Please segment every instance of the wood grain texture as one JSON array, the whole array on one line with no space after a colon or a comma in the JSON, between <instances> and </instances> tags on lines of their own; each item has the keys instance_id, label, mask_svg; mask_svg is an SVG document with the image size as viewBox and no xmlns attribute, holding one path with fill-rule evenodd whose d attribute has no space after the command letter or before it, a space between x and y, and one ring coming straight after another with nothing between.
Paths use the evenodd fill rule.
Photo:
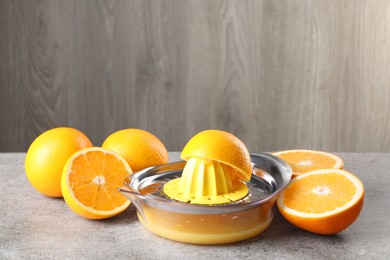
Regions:
<instances>
[{"instance_id":1,"label":"wood grain texture","mask_svg":"<svg viewBox=\"0 0 390 260\"><path fill-rule=\"evenodd\" d=\"M243 140L251 151L271 151L294 148L355 152L390 152L390 2L385 0L367 0L351 1L329 0L315 1L259 0L237 1L180 0L82 1L42 1L0 0L0 151L25 151L36 136L49 128L66 125L80 129L88 135L95 145L100 145L109 134L117 130L130 127L143 128L153 133L163 141L169 150L181 150L190 137L203 129L216 128L232 132Z\"/></svg>"}]
</instances>

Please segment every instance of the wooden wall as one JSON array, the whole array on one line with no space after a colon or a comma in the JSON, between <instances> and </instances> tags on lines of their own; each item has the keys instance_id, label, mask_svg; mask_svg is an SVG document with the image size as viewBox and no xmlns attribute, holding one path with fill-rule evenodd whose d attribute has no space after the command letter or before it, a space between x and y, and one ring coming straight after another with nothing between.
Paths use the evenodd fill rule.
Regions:
<instances>
[{"instance_id":1,"label":"wooden wall","mask_svg":"<svg viewBox=\"0 0 390 260\"><path fill-rule=\"evenodd\" d=\"M127 127L143 128L157 135L166 145L169 150L181 150L190 137L202 129L215 128L230 131L242 139L251 151L270 151L294 148L306 148L333 151L390 152L390 1L362 0L351 1L333 0L310 1L266 0L219 1L201 0L158 0L44 1L0 0L0 152L13 151L26 151L33 139L42 132L56 126L71 126L84 131L97 146L112 132Z\"/></svg>"}]
</instances>

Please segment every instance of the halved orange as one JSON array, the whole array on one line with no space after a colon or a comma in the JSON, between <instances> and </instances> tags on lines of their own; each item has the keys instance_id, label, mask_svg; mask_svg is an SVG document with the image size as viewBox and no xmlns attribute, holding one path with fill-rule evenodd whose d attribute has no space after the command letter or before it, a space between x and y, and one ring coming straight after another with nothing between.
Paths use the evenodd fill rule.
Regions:
<instances>
[{"instance_id":1,"label":"halved orange","mask_svg":"<svg viewBox=\"0 0 390 260\"><path fill-rule=\"evenodd\" d=\"M274 152L273 155L277 156L286 162L292 167L293 173L293 177L295 177L309 171L320 169L330 169L328 168L342 169L344 165L344 161L339 157L333 154L321 151L311 150L304 150L289 150Z\"/></svg>"},{"instance_id":2,"label":"halved orange","mask_svg":"<svg viewBox=\"0 0 390 260\"><path fill-rule=\"evenodd\" d=\"M277 200L277 205L282 215L291 223L305 230L319 234L335 234L340 232L348 227L356 220L360 213L363 205L364 197L364 188L362 182L353 174L340 169L322 169L305 173L291 180L290 184L280 194Z\"/></svg>"},{"instance_id":3,"label":"halved orange","mask_svg":"<svg viewBox=\"0 0 390 260\"><path fill-rule=\"evenodd\" d=\"M132 174L132 170L126 161L121 157L107 149L96 147L92 147L78 151L70 157L66 164L62 175L61 186L64 199L68 206L76 213L86 218L93 219L101 219L114 216L122 212L130 205L130 201L117 190L118 186L122 186L125 178Z\"/></svg>"},{"instance_id":4,"label":"halved orange","mask_svg":"<svg viewBox=\"0 0 390 260\"><path fill-rule=\"evenodd\" d=\"M193 136L184 148L181 154L181 158L187 161L190 158L197 158L208 159L222 163L233 168L233 174L232 179L236 179L244 181L250 181L252 171L250 155L246 147L242 141L234 135L224 131L218 130L205 130Z\"/></svg>"}]
</instances>

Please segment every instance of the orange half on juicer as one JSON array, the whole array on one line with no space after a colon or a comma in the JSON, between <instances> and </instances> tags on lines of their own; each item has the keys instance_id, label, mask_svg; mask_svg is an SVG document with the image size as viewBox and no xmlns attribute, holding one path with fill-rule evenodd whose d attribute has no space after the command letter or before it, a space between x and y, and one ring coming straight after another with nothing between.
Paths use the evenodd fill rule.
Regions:
<instances>
[{"instance_id":1,"label":"orange half on juicer","mask_svg":"<svg viewBox=\"0 0 390 260\"><path fill-rule=\"evenodd\" d=\"M250 180L252 171L250 155L244 144L232 134L223 131L215 130L206 130L193 137L187 144L183 150L181 156L187 162L183 170L182 176L166 183L163 189L164 193L170 198L179 201L195 204L207 204L211 205L220 204L225 204L237 201L247 196L249 192L247 185L243 182Z\"/></svg>"}]
</instances>

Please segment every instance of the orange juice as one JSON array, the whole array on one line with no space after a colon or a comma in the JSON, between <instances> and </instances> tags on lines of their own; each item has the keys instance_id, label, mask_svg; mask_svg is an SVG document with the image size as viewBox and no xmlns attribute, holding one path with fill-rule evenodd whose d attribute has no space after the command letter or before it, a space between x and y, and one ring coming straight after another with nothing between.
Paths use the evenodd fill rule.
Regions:
<instances>
[{"instance_id":1,"label":"orange juice","mask_svg":"<svg viewBox=\"0 0 390 260\"><path fill-rule=\"evenodd\" d=\"M180 213L158 209L146 204L144 206L143 214L138 213L138 217L142 224L150 231L162 237L181 242L201 244L219 244L235 242L249 238L257 235L267 228L271 223L273 215L272 207L273 201L270 201L261 207L257 207L247 210L238 212L223 214L194 214Z\"/></svg>"}]
</instances>

